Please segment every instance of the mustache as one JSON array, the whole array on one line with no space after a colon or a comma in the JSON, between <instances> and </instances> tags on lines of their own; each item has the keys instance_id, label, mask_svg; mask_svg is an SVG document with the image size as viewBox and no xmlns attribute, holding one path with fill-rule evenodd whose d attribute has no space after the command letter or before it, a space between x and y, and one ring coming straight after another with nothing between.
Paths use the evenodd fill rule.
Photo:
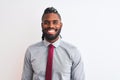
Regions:
<instances>
[{"instance_id":1,"label":"mustache","mask_svg":"<svg viewBox=\"0 0 120 80\"><path fill-rule=\"evenodd\" d=\"M43 31L47 31L53 29L56 31L59 29L53 28L49 28L51 27L47 28L44 28Z\"/></svg>"}]
</instances>

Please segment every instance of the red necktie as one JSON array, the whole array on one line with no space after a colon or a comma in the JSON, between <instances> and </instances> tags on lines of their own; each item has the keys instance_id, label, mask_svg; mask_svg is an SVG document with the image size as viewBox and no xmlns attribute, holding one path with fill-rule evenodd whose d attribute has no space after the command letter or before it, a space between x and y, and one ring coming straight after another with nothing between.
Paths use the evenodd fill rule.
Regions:
<instances>
[{"instance_id":1,"label":"red necktie","mask_svg":"<svg viewBox=\"0 0 120 80\"><path fill-rule=\"evenodd\" d=\"M47 62L46 71L45 80L52 80L52 67L53 55L54 47L51 43L48 47L49 47L48 50L48 55Z\"/></svg>"}]
</instances>

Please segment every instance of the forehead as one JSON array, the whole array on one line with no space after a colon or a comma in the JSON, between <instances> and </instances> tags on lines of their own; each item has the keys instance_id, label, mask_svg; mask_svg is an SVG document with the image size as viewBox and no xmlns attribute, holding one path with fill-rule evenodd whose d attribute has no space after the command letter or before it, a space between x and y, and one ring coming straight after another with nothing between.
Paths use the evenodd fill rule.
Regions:
<instances>
[{"instance_id":1,"label":"forehead","mask_svg":"<svg viewBox=\"0 0 120 80\"><path fill-rule=\"evenodd\" d=\"M53 13L47 13L49 14L45 14L43 18L43 22L45 20L60 20L59 16L57 15L59 14Z\"/></svg>"}]
</instances>

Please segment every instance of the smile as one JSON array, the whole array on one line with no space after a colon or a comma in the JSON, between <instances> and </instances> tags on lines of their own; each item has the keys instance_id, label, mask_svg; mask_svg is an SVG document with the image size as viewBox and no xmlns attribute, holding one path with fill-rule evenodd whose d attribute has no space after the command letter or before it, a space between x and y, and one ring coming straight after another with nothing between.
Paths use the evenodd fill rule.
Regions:
<instances>
[{"instance_id":1,"label":"smile","mask_svg":"<svg viewBox=\"0 0 120 80\"><path fill-rule=\"evenodd\" d=\"M50 34L55 34L56 32L56 30L54 29L49 29L47 32Z\"/></svg>"}]
</instances>

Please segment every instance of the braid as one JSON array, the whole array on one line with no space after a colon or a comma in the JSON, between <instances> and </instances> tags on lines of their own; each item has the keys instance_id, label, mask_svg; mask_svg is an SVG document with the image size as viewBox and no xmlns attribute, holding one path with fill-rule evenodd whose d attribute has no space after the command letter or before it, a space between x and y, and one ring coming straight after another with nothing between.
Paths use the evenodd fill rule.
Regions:
<instances>
[{"instance_id":1,"label":"braid","mask_svg":"<svg viewBox=\"0 0 120 80\"><path fill-rule=\"evenodd\" d=\"M42 34L42 40L44 40L44 34Z\"/></svg>"}]
</instances>

